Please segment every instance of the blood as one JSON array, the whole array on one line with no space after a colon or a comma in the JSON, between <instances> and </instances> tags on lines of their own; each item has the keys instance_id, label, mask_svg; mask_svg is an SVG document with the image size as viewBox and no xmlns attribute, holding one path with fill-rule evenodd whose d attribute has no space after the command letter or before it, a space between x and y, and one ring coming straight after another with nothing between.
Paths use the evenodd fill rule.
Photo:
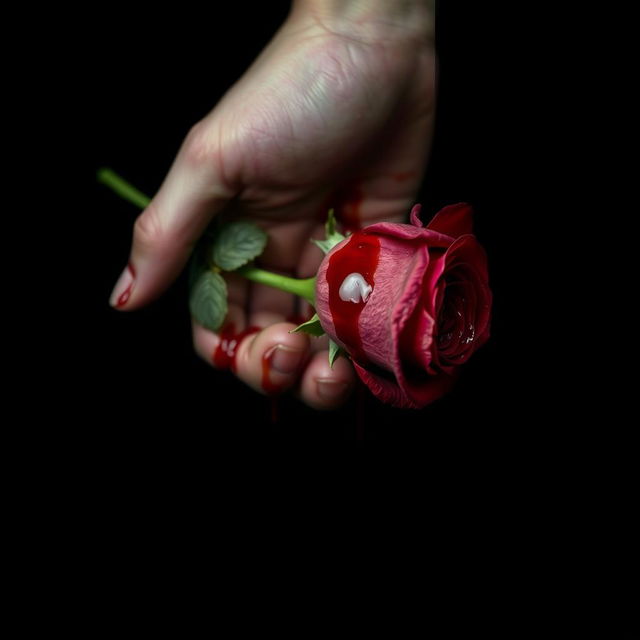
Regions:
<instances>
[{"instance_id":1,"label":"blood","mask_svg":"<svg viewBox=\"0 0 640 640\"><path fill-rule=\"evenodd\" d=\"M325 200L318 214L318 221L324 222L329 209L334 208L336 217L343 225L345 233L359 231L362 227L362 207L365 195L362 185L362 178L347 183L330 194ZM416 176L416 171L409 171L390 173L389 177L396 182L402 183Z\"/></svg>"},{"instance_id":2,"label":"blood","mask_svg":"<svg viewBox=\"0 0 640 640\"><path fill-rule=\"evenodd\" d=\"M237 369L236 362L237 351L240 344L244 338L260 331L260 327L252 326L240 332L236 333L234 324L230 323L223 327L220 333L220 341L212 356L212 361L215 367L222 370L230 370L235 373ZM271 349L262 357L262 376L261 385L263 390L270 396L282 390L277 385L273 384L270 378L270 364L272 353ZM279 423L279 414L277 398L273 397L270 400L270 417L272 425Z\"/></svg>"},{"instance_id":3,"label":"blood","mask_svg":"<svg viewBox=\"0 0 640 640\"><path fill-rule=\"evenodd\" d=\"M222 329L220 335L220 341L212 357L213 363L218 369L230 369L235 373L237 368L236 363L237 350L242 340L248 336L260 331L260 328L253 326L248 328L236 334L234 324L229 324ZM274 394L281 389L271 381L270 373L271 369L271 361L273 354L273 349L269 349L262 357L262 371L261 388L268 394Z\"/></svg>"},{"instance_id":4,"label":"blood","mask_svg":"<svg viewBox=\"0 0 640 640\"><path fill-rule=\"evenodd\" d=\"M334 205L336 217L343 225L345 232L354 232L359 230L362 226L361 208L364 198L364 192L359 182L352 182L337 191L334 195Z\"/></svg>"},{"instance_id":5,"label":"blood","mask_svg":"<svg viewBox=\"0 0 640 640\"><path fill-rule=\"evenodd\" d=\"M275 349L270 349L262 356L262 372L261 387L266 394L271 395L281 391L280 387L272 382L270 377L271 365L271 360Z\"/></svg>"},{"instance_id":6,"label":"blood","mask_svg":"<svg viewBox=\"0 0 640 640\"><path fill-rule=\"evenodd\" d=\"M127 288L118 298L116 305L118 307L122 307L129 299L136 275L135 270L131 262L128 263L128 268L132 276L132 280Z\"/></svg>"},{"instance_id":7,"label":"blood","mask_svg":"<svg viewBox=\"0 0 640 640\"><path fill-rule=\"evenodd\" d=\"M355 272L361 274L367 282L375 289L375 273L379 259L380 243L377 237L361 231L353 234L345 246L330 257L326 275L329 286L329 306L334 325L337 338L348 346L351 356L363 364L368 360L363 348L358 324L360 315L366 303L362 301L358 303L342 300L339 295L339 290L342 283L348 275Z\"/></svg>"},{"instance_id":8,"label":"blood","mask_svg":"<svg viewBox=\"0 0 640 640\"><path fill-rule=\"evenodd\" d=\"M222 328L220 335L220 341L212 357L213 364L219 369L231 369L235 374L236 368L236 357L238 347L244 338L260 331L260 327L251 326L236 334L234 325L231 323Z\"/></svg>"}]
</instances>

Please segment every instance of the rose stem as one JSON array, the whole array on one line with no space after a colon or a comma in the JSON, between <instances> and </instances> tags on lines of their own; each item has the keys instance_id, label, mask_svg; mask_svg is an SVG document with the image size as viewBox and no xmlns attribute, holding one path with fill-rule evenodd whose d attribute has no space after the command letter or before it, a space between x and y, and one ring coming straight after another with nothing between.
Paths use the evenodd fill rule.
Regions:
<instances>
[{"instance_id":1,"label":"rose stem","mask_svg":"<svg viewBox=\"0 0 640 640\"><path fill-rule=\"evenodd\" d=\"M100 168L97 173L97 177L98 181L103 183L109 187L119 195L133 204L138 206L143 209L147 207L150 201L150 198L138 190L119 176L112 170L108 168Z\"/></svg>"},{"instance_id":2,"label":"rose stem","mask_svg":"<svg viewBox=\"0 0 640 640\"><path fill-rule=\"evenodd\" d=\"M315 299L314 294L316 278L298 279L289 277L263 270L252 265L246 265L236 270L235 272L254 282L267 285L301 297L308 301L313 306L315 306Z\"/></svg>"},{"instance_id":3,"label":"rose stem","mask_svg":"<svg viewBox=\"0 0 640 640\"><path fill-rule=\"evenodd\" d=\"M304 279L297 279L269 272L251 265L247 265L236 270L235 272L254 282L267 285L304 298L313 306L315 306L314 292L315 288L315 277ZM124 199L143 209L149 204L150 198L135 188L109 168L101 168L97 173L97 179L109 187Z\"/></svg>"}]
</instances>

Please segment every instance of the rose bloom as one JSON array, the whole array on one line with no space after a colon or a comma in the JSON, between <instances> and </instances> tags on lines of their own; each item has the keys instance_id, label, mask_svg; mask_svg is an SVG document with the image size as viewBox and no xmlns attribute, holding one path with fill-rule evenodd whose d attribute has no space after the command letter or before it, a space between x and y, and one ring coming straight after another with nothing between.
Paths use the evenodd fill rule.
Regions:
<instances>
[{"instance_id":1,"label":"rose bloom","mask_svg":"<svg viewBox=\"0 0 640 640\"><path fill-rule=\"evenodd\" d=\"M322 327L331 338L349 353L358 376L380 400L398 407L421 408L443 395L455 381L460 367L489 337L492 296L489 288L486 254L472 233L472 210L468 204L456 204L442 208L425 228L418 218L420 205L413 206L410 224L378 223L356 232L337 245L325 256L318 273L316 287L316 308Z\"/></svg>"}]
</instances>

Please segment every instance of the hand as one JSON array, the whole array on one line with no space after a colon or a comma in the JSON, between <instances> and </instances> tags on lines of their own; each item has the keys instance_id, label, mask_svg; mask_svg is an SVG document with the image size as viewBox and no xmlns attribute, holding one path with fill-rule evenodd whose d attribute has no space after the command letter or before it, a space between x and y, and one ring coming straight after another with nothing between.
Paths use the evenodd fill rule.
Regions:
<instances>
[{"instance_id":1,"label":"hand","mask_svg":"<svg viewBox=\"0 0 640 640\"><path fill-rule=\"evenodd\" d=\"M335 206L338 219L351 228L383 220L401 221L411 207L424 172L431 136L435 96L435 57L430 36L432 21L422 2L402 3L402 11L388 3L339 3L310 1L294 3L291 15L251 67L209 114L191 128L157 194L135 222L130 263L112 293L112 305L132 311L157 298L181 273L196 242L214 216L249 218L269 233L269 243L259 262L264 268L302 278L314 275L323 255L308 239L321 237L328 206ZM250 326L262 329L246 336L236 349L235 375L257 390L264 390L264 358L269 360L269 387L283 390L295 386L303 401L315 408L333 408L345 401L356 380L350 363L341 357L329 368L326 339L288 333L295 325L286 319L307 309L298 309L293 296L228 274L229 320L238 332ZM221 337L193 323L193 340L196 351L210 364Z\"/></svg>"}]
</instances>

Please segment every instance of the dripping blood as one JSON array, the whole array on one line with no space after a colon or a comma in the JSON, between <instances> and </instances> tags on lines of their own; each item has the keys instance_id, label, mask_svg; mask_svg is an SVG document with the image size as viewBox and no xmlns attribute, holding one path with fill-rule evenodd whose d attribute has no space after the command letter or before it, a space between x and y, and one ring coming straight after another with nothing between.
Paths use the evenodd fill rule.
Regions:
<instances>
[{"instance_id":1,"label":"dripping blood","mask_svg":"<svg viewBox=\"0 0 640 640\"><path fill-rule=\"evenodd\" d=\"M253 326L249 327L243 331L236 333L234 324L228 324L220 331L220 341L212 357L213 365L219 369L231 369L235 374L236 368L236 358L238 346L244 338L260 331L260 328Z\"/></svg>"},{"instance_id":2,"label":"dripping blood","mask_svg":"<svg viewBox=\"0 0 640 640\"><path fill-rule=\"evenodd\" d=\"M234 324L228 324L220 331L220 341L212 357L212 360L215 367L222 370L231 370L235 373L237 369L236 363L237 349L244 338L260 331L259 327L252 326L240 332L236 333ZM262 375L261 384L262 388L268 395L272 395L282 390L270 380L270 363L272 353L268 352L263 356L262 363ZM279 414L277 402L277 398L274 397L270 399L270 416L272 424L276 424L279 419Z\"/></svg>"},{"instance_id":3,"label":"dripping blood","mask_svg":"<svg viewBox=\"0 0 640 640\"><path fill-rule=\"evenodd\" d=\"M262 356L262 372L261 387L266 394L271 395L281 391L280 387L274 384L271 380L270 374L271 368L271 361L274 350L270 349Z\"/></svg>"}]
</instances>

